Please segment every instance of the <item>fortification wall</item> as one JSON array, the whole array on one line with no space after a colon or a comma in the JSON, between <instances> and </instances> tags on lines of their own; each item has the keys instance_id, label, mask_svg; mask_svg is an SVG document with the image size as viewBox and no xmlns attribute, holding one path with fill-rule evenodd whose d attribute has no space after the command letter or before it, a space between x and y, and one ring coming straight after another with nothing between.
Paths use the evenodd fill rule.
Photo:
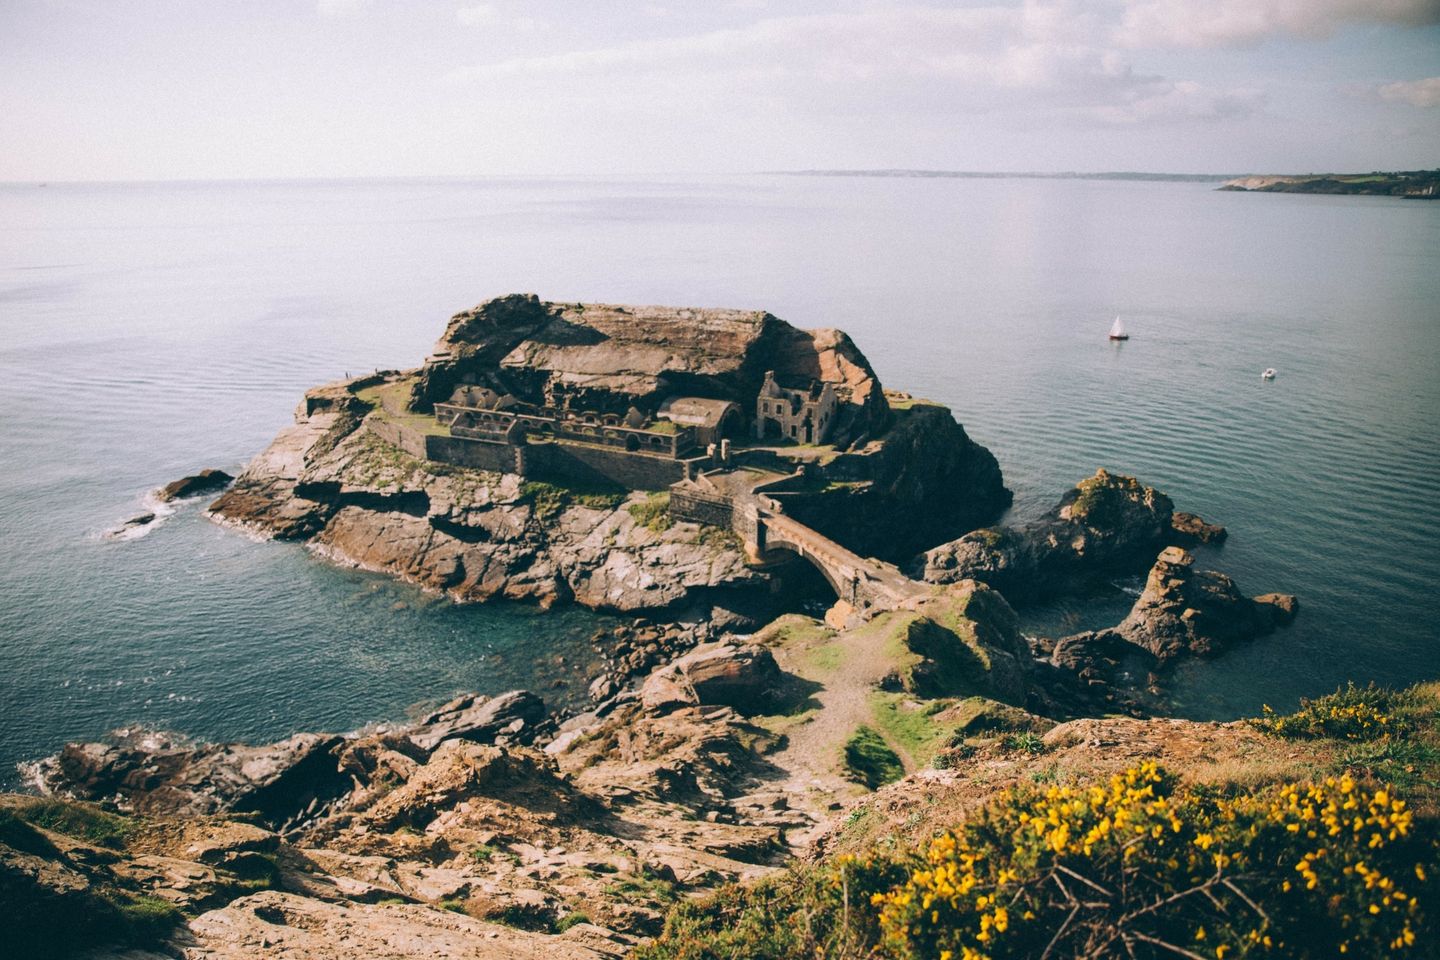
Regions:
<instances>
[{"instance_id":1,"label":"fortification wall","mask_svg":"<svg viewBox=\"0 0 1440 960\"><path fill-rule=\"evenodd\" d=\"M522 475L541 480L567 481L590 484L616 484L627 488L654 491L666 490L685 475L683 462L668 457L628 452L622 450L565 443L531 444L523 449L524 467Z\"/></svg>"},{"instance_id":2,"label":"fortification wall","mask_svg":"<svg viewBox=\"0 0 1440 960\"><path fill-rule=\"evenodd\" d=\"M426 436L418 431L394 422L371 416L364 421L364 427L377 437L411 455L420 459L428 458Z\"/></svg>"},{"instance_id":3,"label":"fortification wall","mask_svg":"<svg viewBox=\"0 0 1440 960\"><path fill-rule=\"evenodd\" d=\"M679 520L713 525L728 529L732 526L733 505L730 498L720 495L709 495L679 488L672 488L670 498L670 512L672 517Z\"/></svg>"},{"instance_id":4,"label":"fortification wall","mask_svg":"<svg viewBox=\"0 0 1440 960\"><path fill-rule=\"evenodd\" d=\"M424 438L426 445L426 456L430 459L459 466L490 471L526 475L519 456L519 448L504 444L463 438L430 435Z\"/></svg>"}]
</instances>

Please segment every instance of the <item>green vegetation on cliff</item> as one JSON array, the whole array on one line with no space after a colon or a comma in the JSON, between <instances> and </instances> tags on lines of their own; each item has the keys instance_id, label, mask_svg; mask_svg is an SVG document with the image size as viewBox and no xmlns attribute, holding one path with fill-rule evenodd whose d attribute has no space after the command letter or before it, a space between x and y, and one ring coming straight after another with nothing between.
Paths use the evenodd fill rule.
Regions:
<instances>
[{"instance_id":1,"label":"green vegetation on cliff","mask_svg":"<svg viewBox=\"0 0 1440 960\"><path fill-rule=\"evenodd\" d=\"M1440 878L1440 684L1400 692L1351 688L1306 704L1289 717L1268 713L1253 722L1271 737L1307 741L1311 776L1296 777L1273 765L1263 750L1226 782L1189 781L1185 771L1144 759L1107 778L1013 786L926 843L873 846L751 885L734 885L672 910L662 937L636 954L643 960L871 958L972 960L1048 956L1237 958L1242 957L1423 957L1436 950ZM1394 773L1404 773L1411 786L1396 787Z\"/></svg>"}]
</instances>

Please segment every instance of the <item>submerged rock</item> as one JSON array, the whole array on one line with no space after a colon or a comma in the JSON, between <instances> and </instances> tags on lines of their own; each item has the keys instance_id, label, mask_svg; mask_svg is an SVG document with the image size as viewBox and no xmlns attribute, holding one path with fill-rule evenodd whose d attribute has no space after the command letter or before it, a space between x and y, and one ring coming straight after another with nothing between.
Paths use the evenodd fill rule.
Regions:
<instances>
[{"instance_id":1,"label":"submerged rock","mask_svg":"<svg viewBox=\"0 0 1440 960\"><path fill-rule=\"evenodd\" d=\"M156 494L157 499L164 502L187 498L213 492L222 489L234 481L233 476L221 470L215 469L204 469L197 474L184 477L168 484Z\"/></svg>"}]
</instances>

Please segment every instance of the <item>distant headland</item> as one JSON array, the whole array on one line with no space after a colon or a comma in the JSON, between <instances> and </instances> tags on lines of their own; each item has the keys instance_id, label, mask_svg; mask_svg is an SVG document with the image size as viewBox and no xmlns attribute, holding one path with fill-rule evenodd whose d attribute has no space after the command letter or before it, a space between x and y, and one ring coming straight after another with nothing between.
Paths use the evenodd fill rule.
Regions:
<instances>
[{"instance_id":1,"label":"distant headland","mask_svg":"<svg viewBox=\"0 0 1440 960\"><path fill-rule=\"evenodd\" d=\"M1414 199L1434 199L1440 196L1440 168L1432 170L1338 174L1333 173L1280 176L1249 176L1230 179L1218 189L1227 191L1322 194L1334 195L1395 196Z\"/></svg>"}]
</instances>

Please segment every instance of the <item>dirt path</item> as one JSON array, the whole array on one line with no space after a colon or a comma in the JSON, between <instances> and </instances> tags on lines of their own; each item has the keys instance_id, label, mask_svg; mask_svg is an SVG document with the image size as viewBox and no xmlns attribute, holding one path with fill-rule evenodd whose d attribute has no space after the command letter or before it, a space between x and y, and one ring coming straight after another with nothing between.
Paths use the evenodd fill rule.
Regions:
<instances>
[{"instance_id":1,"label":"dirt path","mask_svg":"<svg viewBox=\"0 0 1440 960\"><path fill-rule=\"evenodd\" d=\"M895 667L894 658L885 651L883 624L874 624L837 634L821 645L796 650L780 647L774 651L781 668L823 686L810 696L818 708L808 713L808 721L785 727L786 747L767 758L789 774L781 784L793 806L821 820L827 819L834 803L865 794L864 788L843 776L841 756L844 744L862 723L877 730L870 699L882 678ZM889 743L910 772L910 761L903 749ZM803 844L808 839L797 835L791 842Z\"/></svg>"}]
</instances>

